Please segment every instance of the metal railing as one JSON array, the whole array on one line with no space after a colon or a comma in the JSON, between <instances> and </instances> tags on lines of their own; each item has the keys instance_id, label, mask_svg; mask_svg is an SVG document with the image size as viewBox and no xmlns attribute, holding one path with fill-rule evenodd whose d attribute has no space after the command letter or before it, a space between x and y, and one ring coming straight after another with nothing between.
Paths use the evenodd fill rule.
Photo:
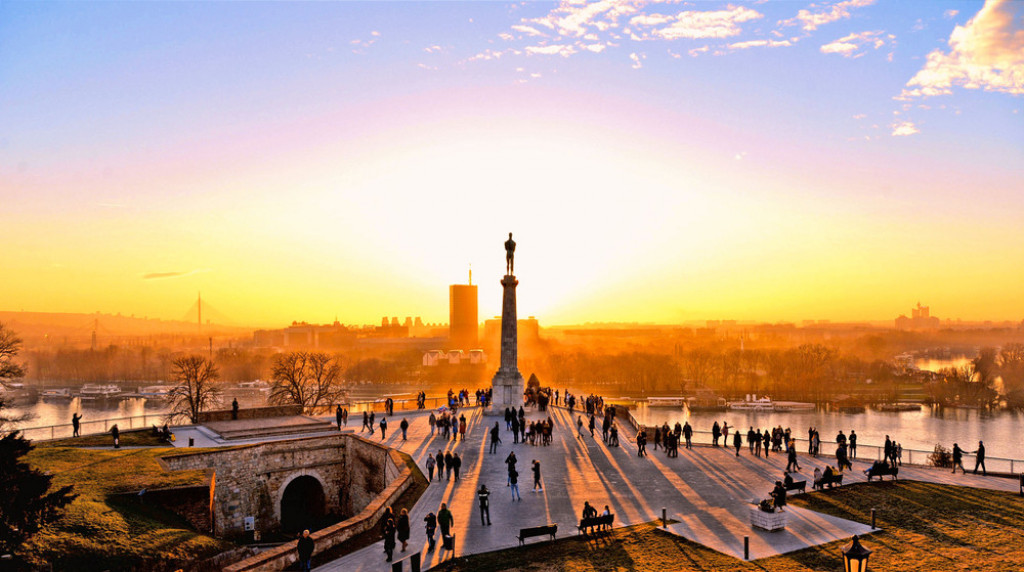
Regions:
<instances>
[{"instance_id":1,"label":"metal railing","mask_svg":"<svg viewBox=\"0 0 1024 572\"><path fill-rule=\"evenodd\" d=\"M1016 474L1024 470L1024 460L985 455L986 472ZM930 462L934 451L930 451L904 448L900 460L902 464L922 466L935 466ZM857 457L851 457L851 460L883 460L885 447L857 442ZM711 431L694 429L692 441L695 445L713 446L713 435ZM834 460L835 441L821 440L819 446L821 452L816 458ZM809 441L798 437L791 437L796 439L798 454L802 457L808 457ZM975 463L975 454L964 450L963 457L964 467L969 471L973 470ZM631 412L627 412L625 418L635 431L639 431L640 424L636 421ZM724 443L724 447L732 447L732 431L729 432L728 443ZM743 436L743 449L749 448L744 431ZM773 454L786 454L784 450ZM652 448L653 442L649 442L648 448ZM646 426L653 430L654 424Z\"/></svg>"}]
</instances>

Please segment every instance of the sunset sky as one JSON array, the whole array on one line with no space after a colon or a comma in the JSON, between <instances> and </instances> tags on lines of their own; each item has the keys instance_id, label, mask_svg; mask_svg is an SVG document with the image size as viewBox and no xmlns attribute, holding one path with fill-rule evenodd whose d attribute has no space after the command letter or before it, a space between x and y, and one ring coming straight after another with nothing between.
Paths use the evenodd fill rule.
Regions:
<instances>
[{"instance_id":1,"label":"sunset sky","mask_svg":"<svg viewBox=\"0 0 1024 572\"><path fill-rule=\"evenodd\" d=\"M942 318L1021 320L1024 309L1024 2L877 1L735 3L606 1L592 2L202 2L0 2L0 226L3 242L0 310L119 313L182 319L197 293L237 324L279 327L292 321L378 323L383 315L448 321L448 284L464 282L470 263L480 291L480 320L499 313L506 233L515 233L520 315L536 315L543 325L604 321L891 319L920 300Z\"/></svg>"}]
</instances>

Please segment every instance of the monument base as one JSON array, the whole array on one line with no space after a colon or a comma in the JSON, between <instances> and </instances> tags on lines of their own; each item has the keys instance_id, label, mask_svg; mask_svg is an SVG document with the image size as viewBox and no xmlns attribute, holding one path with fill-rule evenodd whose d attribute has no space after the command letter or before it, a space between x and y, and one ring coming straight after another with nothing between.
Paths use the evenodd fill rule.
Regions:
<instances>
[{"instance_id":1,"label":"monument base","mask_svg":"<svg viewBox=\"0 0 1024 572\"><path fill-rule=\"evenodd\" d=\"M518 370L505 370L499 369L492 380L492 401L490 406L484 410L484 415L504 415L505 408L514 408L518 410L524 403L525 382Z\"/></svg>"}]
</instances>

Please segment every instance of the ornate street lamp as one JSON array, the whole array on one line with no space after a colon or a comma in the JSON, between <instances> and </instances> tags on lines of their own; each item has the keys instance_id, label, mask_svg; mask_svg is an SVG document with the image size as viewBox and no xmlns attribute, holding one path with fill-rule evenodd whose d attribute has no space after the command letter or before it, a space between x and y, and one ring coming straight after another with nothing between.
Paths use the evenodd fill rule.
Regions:
<instances>
[{"instance_id":1,"label":"ornate street lamp","mask_svg":"<svg viewBox=\"0 0 1024 572\"><path fill-rule=\"evenodd\" d=\"M844 568L845 572L867 572L868 568L868 560L872 551L862 546L859 541L859 537L855 535L847 546L843 550Z\"/></svg>"}]
</instances>

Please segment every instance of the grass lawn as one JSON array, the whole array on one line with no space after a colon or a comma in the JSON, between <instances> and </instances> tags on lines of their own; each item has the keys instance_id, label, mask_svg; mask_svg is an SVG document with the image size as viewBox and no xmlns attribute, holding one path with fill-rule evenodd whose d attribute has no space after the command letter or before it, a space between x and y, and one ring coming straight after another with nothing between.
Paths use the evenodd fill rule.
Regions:
<instances>
[{"instance_id":1,"label":"grass lawn","mask_svg":"<svg viewBox=\"0 0 1024 572\"><path fill-rule=\"evenodd\" d=\"M60 439L51 441L33 442L38 447L108 447L113 449L113 442L110 433L81 436L83 437ZM119 436L119 442L122 447L134 447L138 446L157 447L167 447L168 445L152 433L152 429L140 429L134 430L122 431Z\"/></svg>"},{"instance_id":2,"label":"grass lawn","mask_svg":"<svg viewBox=\"0 0 1024 572\"><path fill-rule=\"evenodd\" d=\"M52 474L54 488L71 484L79 496L65 511L61 519L38 533L23 548L21 555L32 565L53 564L54 570L122 570L141 564L149 568L174 570L188 562L213 555L234 546L190 529L186 522L172 514L154 507L124 506L110 499L111 495L139 490L206 483L207 476L201 471L164 472L155 459L174 450L167 448L120 450L91 450L74 447L40 446L28 454L27 460L30 464Z\"/></svg>"},{"instance_id":3,"label":"grass lawn","mask_svg":"<svg viewBox=\"0 0 1024 572\"><path fill-rule=\"evenodd\" d=\"M871 570L909 572L976 571L999 572L1024 569L1024 499L1016 494L910 481L856 484L809 495L790 497L791 504L861 522L870 522L870 509L876 507L880 531L867 536L862 544L874 551L870 559ZM724 572L754 570L767 572L838 571L842 569L841 549L848 541L836 542L750 563L744 562L657 529L655 522L618 529L596 540L570 538L456 559L435 569L443 572L556 571L697 571Z\"/></svg>"}]
</instances>

